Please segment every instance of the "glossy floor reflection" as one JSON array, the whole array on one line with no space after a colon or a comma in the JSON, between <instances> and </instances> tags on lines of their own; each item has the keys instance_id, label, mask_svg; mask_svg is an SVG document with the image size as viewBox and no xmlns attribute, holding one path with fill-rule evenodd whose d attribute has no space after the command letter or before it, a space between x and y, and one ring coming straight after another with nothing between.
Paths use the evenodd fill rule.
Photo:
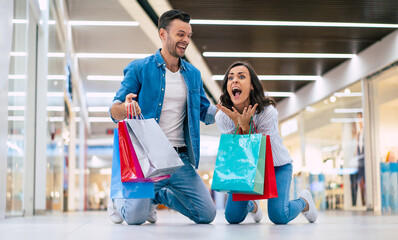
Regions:
<instances>
[{"instance_id":1,"label":"glossy floor reflection","mask_svg":"<svg viewBox=\"0 0 398 240\"><path fill-rule=\"evenodd\" d=\"M170 239L187 239L191 240L226 239L230 240L239 239L247 240L252 239L323 239L339 240L344 239L383 239L397 239L398 233L398 215L383 216L368 212L350 212L338 211L320 212L318 221L314 224L308 224L304 217L300 216L287 225L274 225L268 220L266 213L260 224L255 224L249 215L244 223L239 225L228 225L223 217L223 211L219 211L214 222L209 225L196 225L180 214L167 210L160 210L158 214L158 222L154 224L146 224L139 226L130 226L123 224L118 225L111 223L104 212L80 212L20 218L10 218L0 221L0 239L4 240L17 239L87 239L138 239L142 240L151 239L165 240Z\"/></svg>"}]
</instances>

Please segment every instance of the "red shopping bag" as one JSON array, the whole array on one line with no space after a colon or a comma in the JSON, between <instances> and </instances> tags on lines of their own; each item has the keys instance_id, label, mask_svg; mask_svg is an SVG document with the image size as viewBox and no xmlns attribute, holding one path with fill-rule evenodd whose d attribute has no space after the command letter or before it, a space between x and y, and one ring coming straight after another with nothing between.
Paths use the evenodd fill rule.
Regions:
<instances>
[{"instance_id":1,"label":"red shopping bag","mask_svg":"<svg viewBox=\"0 0 398 240\"><path fill-rule=\"evenodd\" d=\"M157 182L165 179L170 177L170 175L161 176L149 178L145 178L144 176L137 157L129 135L125 121L120 121L122 122L118 122L119 147L120 157L121 179L122 182Z\"/></svg>"},{"instance_id":2,"label":"red shopping bag","mask_svg":"<svg viewBox=\"0 0 398 240\"><path fill-rule=\"evenodd\" d=\"M271 144L269 135L267 135L266 148L266 161L265 165L264 182L264 192L262 195L250 194L232 194L233 198L233 201L241 201L256 200L263 199L276 198L278 197L276 181L272 153Z\"/></svg>"}]
</instances>

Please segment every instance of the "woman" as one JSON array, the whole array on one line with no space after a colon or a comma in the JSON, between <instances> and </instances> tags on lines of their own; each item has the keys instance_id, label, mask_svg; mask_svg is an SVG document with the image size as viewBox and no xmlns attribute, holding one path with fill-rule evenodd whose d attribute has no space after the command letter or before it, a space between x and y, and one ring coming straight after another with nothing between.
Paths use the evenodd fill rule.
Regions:
<instances>
[{"instance_id":1,"label":"woman","mask_svg":"<svg viewBox=\"0 0 398 240\"><path fill-rule=\"evenodd\" d=\"M268 214L271 221L276 224L286 224L296 218L301 211L306 218L311 223L315 222L317 218L317 211L311 193L307 190L302 191L299 198L295 200L289 201L289 192L292 175L292 160L279 134L278 125L277 112L274 101L264 95L264 91L256 73L248 63L242 62L236 62L229 67L225 75L222 85L222 94L220 98L220 102L217 106L220 111L217 112L216 119L217 124L220 130L223 134L232 134L238 125L241 133L248 134L250 130L250 120L252 116L258 133L263 133L270 136L275 169L275 174L278 193L278 198L273 198L268 200ZM228 198L225 213L226 220L232 224L237 224L243 221L249 212L256 222L260 222L262 217L262 212L258 205L259 201L232 201L232 195L228 193Z\"/></svg>"}]
</instances>

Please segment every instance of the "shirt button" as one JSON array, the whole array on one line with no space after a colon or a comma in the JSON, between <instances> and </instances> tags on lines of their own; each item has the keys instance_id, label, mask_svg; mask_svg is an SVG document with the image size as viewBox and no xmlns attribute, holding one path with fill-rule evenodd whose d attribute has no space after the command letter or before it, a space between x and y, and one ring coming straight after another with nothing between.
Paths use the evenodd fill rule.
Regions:
<instances>
[{"instance_id":1,"label":"shirt button","mask_svg":"<svg viewBox=\"0 0 398 240\"><path fill-rule=\"evenodd\" d=\"M159 103L159 106L161 106L161 103Z\"/></svg>"},{"instance_id":2,"label":"shirt button","mask_svg":"<svg viewBox=\"0 0 398 240\"><path fill-rule=\"evenodd\" d=\"M163 91L164 91L163 87L162 90Z\"/></svg>"},{"instance_id":3,"label":"shirt button","mask_svg":"<svg viewBox=\"0 0 398 240\"><path fill-rule=\"evenodd\" d=\"M155 118L156 122L158 119L159 118Z\"/></svg>"}]
</instances>

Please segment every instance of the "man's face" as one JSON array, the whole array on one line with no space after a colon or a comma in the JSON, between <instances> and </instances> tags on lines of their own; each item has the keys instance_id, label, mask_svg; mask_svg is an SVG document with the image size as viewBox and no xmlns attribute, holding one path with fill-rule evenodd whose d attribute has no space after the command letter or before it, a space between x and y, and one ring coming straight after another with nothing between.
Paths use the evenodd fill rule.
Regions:
<instances>
[{"instance_id":1,"label":"man's face","mask_svg":"<svg viewBox=\"0 0 398 240\"><path fill-rule=\"evenodd\" d=\"M172 56L177 58L185 56L185 51L191 40L192 33L192 29L190 24L182 21L178 19L174 19L169 25L166 30L162 29L160 33L163 44L163 49L166 49Z\"/></svg>"}]
</instances>

